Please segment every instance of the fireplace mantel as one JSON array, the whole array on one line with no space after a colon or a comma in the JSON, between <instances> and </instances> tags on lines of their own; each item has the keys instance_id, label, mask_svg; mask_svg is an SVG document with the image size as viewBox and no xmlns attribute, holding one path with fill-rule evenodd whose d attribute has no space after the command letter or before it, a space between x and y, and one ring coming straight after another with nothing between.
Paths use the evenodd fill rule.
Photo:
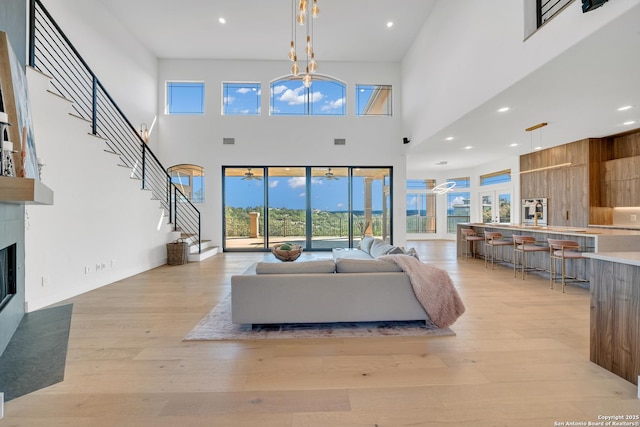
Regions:
<instances>
[{"instance_id":1,"label":"fireplace mantel","mask_svg":"<svg viewBox=\"0 0 640 427\"><path fill-rule=\"evenodd\" d=\"M30 204L53 205L53 191L41 182L30 178L20 178L0 176L0 203L19 204Z\"/></svg>"}]
</instances>

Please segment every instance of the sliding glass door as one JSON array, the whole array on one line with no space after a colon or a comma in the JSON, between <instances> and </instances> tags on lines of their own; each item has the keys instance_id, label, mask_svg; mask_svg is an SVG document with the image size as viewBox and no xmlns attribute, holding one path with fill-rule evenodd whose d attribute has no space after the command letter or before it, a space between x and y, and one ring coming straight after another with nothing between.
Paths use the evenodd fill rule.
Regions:
<instances>
[{"instance_id":1,"label":"sliding glass door","mask_svg":"<svg viewBox=\"0 0 640 427\"><path fill-rule=\"evenodd\" d=\"M225 246L230 249L261 249L265 247L264 223L265 213L264 168L225 168L224 202L224 216Z\"/></svg>"},{"instance_id":2,"label":"sliding glass door","mask_svg":"<svg viewBox=\"0 0 640 427\"><path fill-rule=\"evenodd\" d=\"M391 242L392 211L391 168L355 167L273 167L262 166L258 167L223 167L224 219L224 250L265 250L277 243L288 242L298 244L308 250L324 250L355 247L364 235L376 236Z\"/></svg>"},{"instance_id":3,"label":"sliding glass door","mask_svg":"<svg viewBox=\"0 0 640 427\"><path fill-rule=\"evenodd\" d=\"M377 237L390 242L391 224L391 168L362 168L354 168L352 174L352 205L353 239L355 245L365 236L372 236Z\"/></svg>"},{"instance_id":4,"label":"sliding glass door","mask_svg":"<svg viewBox=\"0 0 640 427\"><path fill-rule=\"evenodd\" d=\"M286 242L297 244L307 249L307 203L306 190L307 184L305 167L269 167L267 180L265 184L268 192L268 238L269 246Z\"/></svg>"},{"instance_id":5,"label":"sliding glass door","mask_svg":"<svg viewBox=\"0 0 640 427\"><path fill-rule=\"evenodd\" d=\"M311 248L316 249L343 248L349 247L349 169L345 167L324 168L315 166L311 171L310 193L311 213Z\"/></svg>"}]
</instances>

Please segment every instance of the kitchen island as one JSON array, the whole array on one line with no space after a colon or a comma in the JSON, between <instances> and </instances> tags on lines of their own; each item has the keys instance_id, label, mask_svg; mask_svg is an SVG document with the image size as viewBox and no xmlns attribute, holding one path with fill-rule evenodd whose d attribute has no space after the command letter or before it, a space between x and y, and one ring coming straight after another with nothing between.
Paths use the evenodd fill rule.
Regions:
<instances>
[{"instance_id":1,"label":"kitchen island","mask_svg":"<svg viewBox=\"0 0 640 427\"><path fill-rule=\"evenodd\" d=\"M469 223L459 223L457 229L457 244L458 256L463 256L468 250L462 238L461 228L473 228L479 235L483 235L486 231L496 231L502 233L504 238L511 240L512 234L533 236L540 245L547 245L547 238L555 239L572 240L577 242L584 252L625 252L640 251L640 230L587 227L563 227L524 225ZM548 252L529 253L527 264L537 270L548 272L550 267L549 256ZM567 263L567 276L576 277L585 279L589 277L588 263L583 260L575 260ZM513 263L513 249L505 246L501 257L505 263ZM484 245L481 243L476 245L477 255L484 256Z\"/></svg>"}]
</instances>

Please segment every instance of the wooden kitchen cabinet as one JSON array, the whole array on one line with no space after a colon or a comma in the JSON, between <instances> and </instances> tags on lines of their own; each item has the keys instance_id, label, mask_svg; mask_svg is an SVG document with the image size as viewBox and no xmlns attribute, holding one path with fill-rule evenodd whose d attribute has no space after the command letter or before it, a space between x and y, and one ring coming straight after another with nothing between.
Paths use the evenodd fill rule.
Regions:
<instances>
[{"instance_id":1,"label":"wooden kitchen cabinet","mask_svg":"<svg viewBox=\"0 0 640 427\"><path fill-rule=\"evenodd\" d=\"M521 157L521 171L525 171L570 163L572 165L556 168L552 168L521 174L521 198L548 198L548 225L556 226L579 227L587 226L589 222L589 140L587 139L525 155Z\"/></svg>"}]
</instances>

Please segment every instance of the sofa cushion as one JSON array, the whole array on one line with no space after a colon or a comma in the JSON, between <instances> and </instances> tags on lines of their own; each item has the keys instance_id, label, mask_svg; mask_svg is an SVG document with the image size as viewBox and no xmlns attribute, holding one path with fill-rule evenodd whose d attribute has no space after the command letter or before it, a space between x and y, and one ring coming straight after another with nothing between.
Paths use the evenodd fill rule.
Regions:
<instances>
[{"instance_id":1,"label":"sofa cushion","mask_svg":"<svg viewBox=\"0 0 640 427\"><path fill-rule=\"evenodd\" d=\"M367 260L374 259L368 254L361 250L353 249L345 249L337 248L332 250L333 259L337 261L337 260L342 258Z\"/></svg>"},{"instance_id":2,"label":"sofa cushion","mask_svg":"<svg viewBox=\"0 0 640 427\"><path fill-rule=\"evenodd\" d=\"M336 271L339 273L364 273L387 272L402 272L403 270L394 263L382 260L368 259L370 260L341 258L336 261Z\"/></svg>"},{"instance_id":3,"label":"sofa cushion","mask_svg":"<svg viewBox=\"0 0 640 427\"><path fill-rule=\"evenodd\" d=\"M365 236L361 241L359 247L360 245L360 250L364 251L365 253L370 254L371 247L373 243L376 239L371 236Z\"/></svg>"},{"instance_id":4,"label":"sofa cushion","mask_svg":"<svg viewBox=\"0 0 640 427\"><path fill-rule=\"evenodd\" d=\"M256 264L256 274L300 274L323 273L335 273L335 262L332 260L314 260L312 261L290 262L261 262Z\"/></svg>"}]
</instances>

